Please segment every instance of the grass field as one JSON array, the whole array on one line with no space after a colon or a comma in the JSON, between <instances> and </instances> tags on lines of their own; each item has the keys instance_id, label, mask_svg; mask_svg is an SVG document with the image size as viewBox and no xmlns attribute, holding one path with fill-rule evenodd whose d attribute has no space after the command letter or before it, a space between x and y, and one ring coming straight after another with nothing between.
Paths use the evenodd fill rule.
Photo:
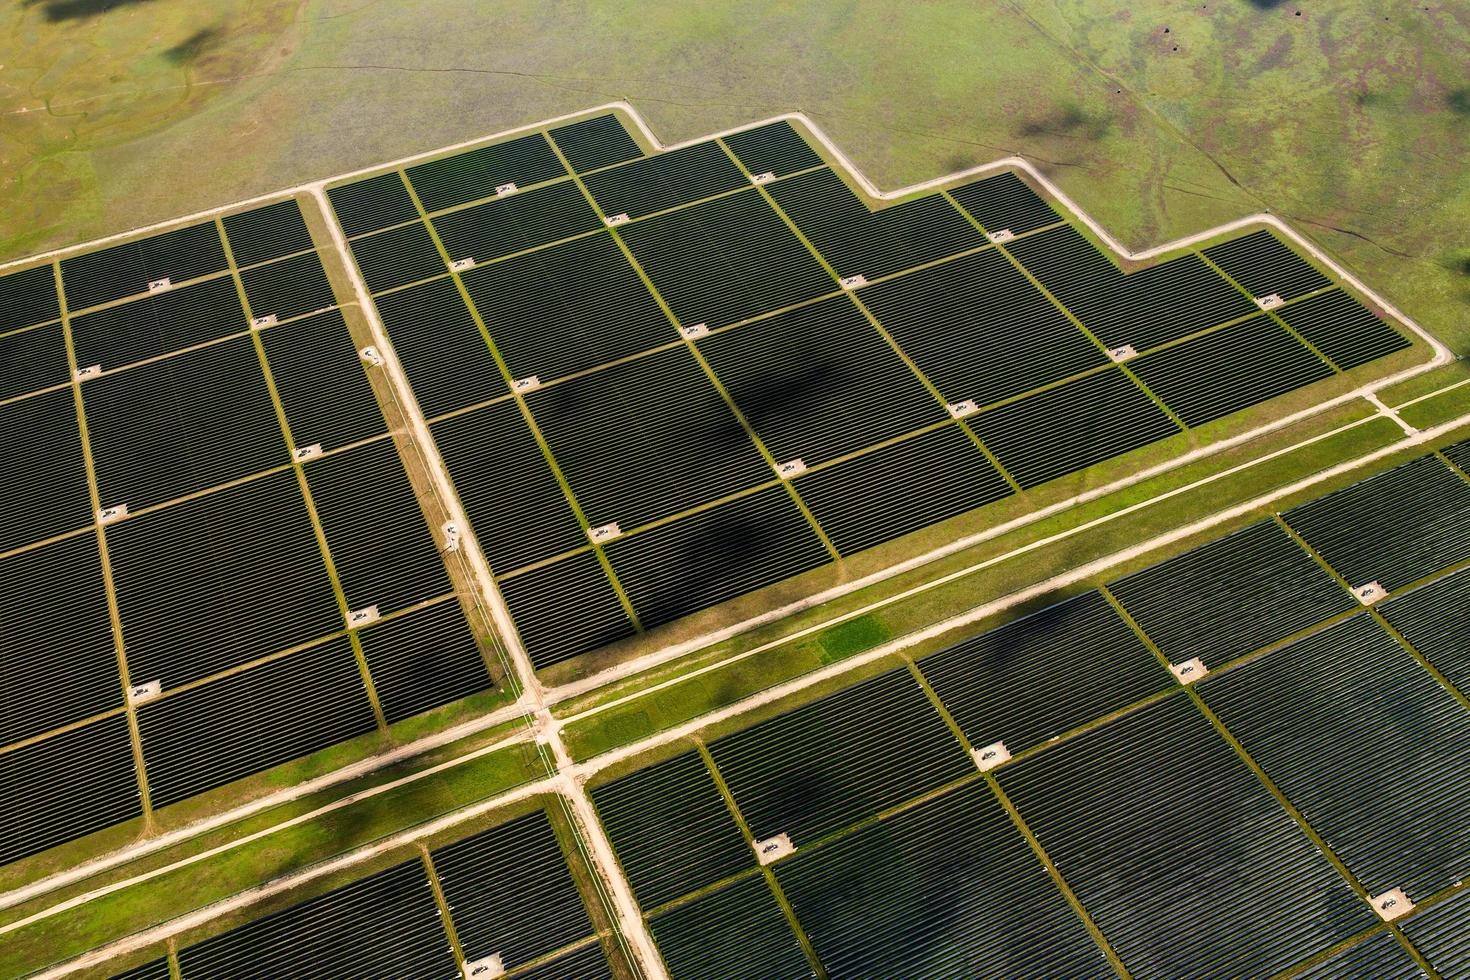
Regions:
<instances>
[{"instance_id":1,"label":"grass field","mask_svg":"<svg viewBox=\"0 0 1470 980\"><path fill-rule=\"evenodd\" d=\"M1288 218L1460 351L1470 349L1470 248L1461 235L1470 213L1470 181L1462 162L1470 142L1470 88L1460 67L1470 60L1470 3L1315 3L1306 9L1266 0L1180 5L1154 0L1107 12L1079 0L1005 5L832 3L770 8L726 2L646 8L608 2L507 8L424 0L411 3L318 0L200 5L181 0L30 0L11 11L0 45L0 132L8 175L0 190L0 257L18 257L623 97L632 100L667 141L793 109L809 112L875 181L890 187L1012 153L1026 154L1128 244L1139 247L1266 207ZM188 161L166 180L160 180L160 161Z\"/></svg>"}]
</instances>

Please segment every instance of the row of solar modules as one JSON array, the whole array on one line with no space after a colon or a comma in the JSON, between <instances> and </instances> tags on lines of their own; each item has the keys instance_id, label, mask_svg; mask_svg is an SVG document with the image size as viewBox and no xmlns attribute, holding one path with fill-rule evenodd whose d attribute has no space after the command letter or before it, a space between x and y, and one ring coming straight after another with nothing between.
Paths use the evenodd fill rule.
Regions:
<instances>
[{"instance_id":1,"label":"row of solar modules","mask_svg":"<svg viewBox=\"0 0 1470 980\"><path fill-rule=\"evenodd\" d=\"M63 324L31 326L0 336L0 420L15 462L0 524L0 794L9 804L0 820L0 861L9 861L137 815L142 807L132 756L100 545L106 548L131 685L144 689L138 715L151 805L161 806L378 727L358 663L360 650L384 720L394 722L493 686L476 639L451 593L452 584L341 312L276 307L281 316L254 332L227 273L120 303L69 321L76 349L102 358L102 372L71 386ZM223 219L235 259L291 278L288 263L309 259L325 292L307 306L332 299L297 206L292 200ZM168 234L60 263L69 290L102 289L184 267L194 254ZM51 300L6 306L6 326L57 313L55 271L45 268ZM94 530L84 438L102 504L119 516ZM344 615L365 608L387 618L348 637ZM216 286L228 290L228 302L190 306ZM84 335L82 324L104 316L114 326ZM16 340L55 334L44 344L28 347ZM312 508L320 524L330 566L312 520Z\"/></svg>"},{"instance_id":2,"label":"row of solar modules","mask_svg":"<svg viewBox=\"0 0 1470 980\"><path fill-rule=\"evenodd\" d=\"M852 553L1009 495L1040 484L1180 431L1150 393L1193 427L1408 345L1403 337L1265 231L1211 248L1205 254L1241 284L1238 289L1195 254L1125 275L1011 173L975 182L945 198L933 195L871 213L784 121L725 138L748 171L773 175L762 186L841 273L865 269L873 276L938 262L845 294L715 142L600 169L584 181L595 198L608 194L631 220L609 231L570 180L504 196L423 222L352 240L390 334L466 507L536 665L544 667L829 561L832 557L796 503L802 501L840 555ZM417 168L336 189L339 210L393 192L409 202ZM1062 298L1107 347L1134 344L1144 355L1119 368L1021 270ZM635 626L586 533L614 523L624 537L601 548L639 621ZM622 248L627 247L682 324L715 328L686 345ZM725 399L727 395L777 464L800 461L788 493ZM992 249L964 214L1022 237ZM1241 290L1284 299L1277 312L1262 313ZM982 411L956 423L947 407L969 404ZM795 303L802 305L726 330L722 326ZM447 261L477 264L446 279ZM629 537L635 529L679 515L681 519ZM370 223L351 210L354 231Z\"/></svg>"},{"instance_id":3,"label":"row of solar modules","mask_svg":"<svg viewBox=\"0 0 1470 980\"><path fill-rule=\"evenodd\" d=\"M187 980L370 977L456 980L463 976L505 976L521 980L610 980L614 974L546 811L540 810L428 852L428 865L416 857L207 939L181 947L177 953L178 974ZM116 976L115 980L162 980L171 976L168 959L162 957ZM427 868L439 881L449 913L446 921L437 905ZM464 955L459 958L448 939L451 927Z\"/></svg>"},{"instance_id":4,"label":"row of solar modules","mask_svg":"<svg viewBox=\"0 0 1470 980\"><path fill-rule=\"evenodd\" d=\"M1470 893L1458 894L1470 864L1470 711L1470 479L1446 463L1470 464L1470 443L1462 443L1228 536L1028 616L754 726L695 749L592 788L595 805L675 980L731 977L812 975L794 921L828 976L1107 977L1113 970L1004 809L1011 803L1133 977L1417 977L1418 965L1213 727L1213 714L1371 896L1401 889L1424 909L1402 923L1418 947L1447 978L1470 966ZM1002 798L981 780L948 721L978 750L1016 758L995 771ZM754 844L782 837L795 851L769 865L792 919L763 880ZM1202 712L1166 668L1201 658L1212 673L1193 684ZM1367 610L1345 585L1368 574L1393 595ZM1301 973L1299 966L1357 938L1364 940ZM921 674L949 718L940 715L914 675ZM1330 570L1292 537L1299 534Z\"/></svg>"}]
</instances>

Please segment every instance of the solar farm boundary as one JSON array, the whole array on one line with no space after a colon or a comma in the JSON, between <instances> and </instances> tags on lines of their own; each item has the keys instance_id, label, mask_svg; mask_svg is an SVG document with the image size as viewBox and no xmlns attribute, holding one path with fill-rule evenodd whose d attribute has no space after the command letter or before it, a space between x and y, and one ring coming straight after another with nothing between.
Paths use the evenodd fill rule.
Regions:
<instances>
[{"instance_id":1,"label":"solar farm boundary","mask_svg":"<svg viewBox=\"0 0 1470 980\"><path fill-rule=\"evenodd\" d=\"M395 847L406 846L467 821L543 793L554 792L562 781L582 782L604 770L677 741L697 736L703 729L729 721L891 655L902 657L908 648L1086 579L1115 566L1195 535L1231 519L1391 455L1449 434L1470 423L1469 414L1426 430L1190 524L1103 557L1036 584L790 681L642 740L570 766L558 774L529 783L361 848L265 883L175 919L98 948L34 975L39 978L63 977L171 939L218 917L356 865ZM110 890L122 889L140 878L109 885ZM28 922L54 914L48 908ZM0 936L17 926L13 924L0 929ZM446 769L460 760L449 760L442 764ZM1462 884L1447 890L1446 894L1465 888ZM514 739L524 739L528 733L519 733Z\"/></svg>"},{"instance_id":2,"label":"solar farm boundary","mask_svg":"<svg viewBox=\"0 0 1470 980\"><path fill-rule=\"evenodd\" d=\"M549 700L514 629L479 548L469 540L470 563L490 615L511 658L525 696L515 707L531 709L542 736L536 740L555 757L556 783L562 799L569 804L568 816L579 830L578 841L593 849L588 863L610 889L621 927L618 934L629 937L639 948L640 958L656 977L660 966L629 888L620 873L610 845L578 781L568 774L573 770L581 772L561 741L560 726L551 715ZM732 134L784 119L799 122L874 198L893 199L964 178L1007 169L1021 169L1064 204L1101 239L1126 259L1139 259L1185 247L1223 233L1263 223L1272 225L1423 338L1435 352L1432 360L1283 419L1184 456L1154 470L1158 473L1256 436L1387 385L1397 383L1448 361L1452 354L1429 333L1387 303L1273 216L1254 215L1136 254L1127 251L1080 208L1020 157L1007 158L896 191L879 192L805 114L793 113L733 128L714 137ZM277 200L288 194L308 193L315 199L331 232L335 248L352 279L359 306L384 352L392 381L420 447L433 447L426 426L362 279L348 253L345 237L325 197L326 184L359 175L380 172L393 165L380 165L241 202L88 243L0 265L0 271L157 230L227 213L249 205ZM498 133L492 136L400 160L395 166L474 146L515 133L534 131L556 123L611 109L626 112L655 148L667 150L706 141L709 136L670 145L661 144L631 104L619 102ZM874 582L944 556L951 549L941 549L916 561L884 570ZM450 485L438 453L428 450L431 477L446 490ZM640 660L598 675L605 684L647 666L647 662ZM467 530L468 526L456 496L450 491L442 499ZM1098 489L1095 493L1110 493L1147 476L1137 476ZM655 655L663 662L687 651L670 648ZM767 620L762 616L738 625L737 633ZM780 616L816 603L809 601L777 611ZM1424 438L1422 432L1389 449L1394 450ZM1361 465L1379 457L1383 451L1353 461L1351 465ZM1083 495L1058 506L1062 510L1089 496ZM1316 479L1326 479L1341 467L1317 474ZM854 582L836 593L846 593L862 586ZM1211 518L1212 523L1227 519L1228 511ZM1032 515L1032 521L1046 515Z\"/></svg>"}]
</instances>

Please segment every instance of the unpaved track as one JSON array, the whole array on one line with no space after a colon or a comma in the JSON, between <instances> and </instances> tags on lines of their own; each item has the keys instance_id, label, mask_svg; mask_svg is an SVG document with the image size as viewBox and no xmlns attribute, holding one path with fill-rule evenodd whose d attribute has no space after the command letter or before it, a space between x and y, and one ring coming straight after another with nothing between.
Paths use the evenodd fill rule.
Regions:
<instances>
[{"instance_id":1,"label":"unpaved track","mask_svg":"<svg viewBox=\"0 0 1470 980\"><path fill-rule=\"evenodd\" d=\"M317 202L384 360L384 365L441 498L460 527L480 598L495 624L524 693L508 713L527 713L538 740L550 750L555 776L440 819L430 826L450 826L535 791L554 790L565 800L590 852L591 866L609 892L621 931L646 977L666 976L630 890L581 784L588 775L629 756L673 741L703 726L747 712L923 640L990 615L1216 525L1235 516L1453 429L1470 416L1421 433L1413 431L1375 397L1377 391L1452 360L1448 348L1274 215L1253 215L1136 253L1126 249L1060 189L1023 158L1011 157L892 191L880 191L812 121L800 113L786 114L711 135L721 136L784 119L799 123L870 196L885 201L1006 168L1024 170L1121 257L1136 261L1167 253L1233 230L1269 224L1422 338L1435 353L1431 360L1318 405L1201 449L856 581L686 643L676 644L548 693L536 675L444 469L425 421L324 192L327 183L393 168L499 138L613 109L624 111L654 147L665 150L708 140L710 136L664 145L630 103L616 102L217 208L1 265L0 272L21 264L68 255L125 239L306 192ZM1405 440L1253 500L891 642L875 650L789 682L664 733L581 764L572 762L549 705L621 680L709 644L924 565L1002 533L1255 438L1359 397L1368 398L1410 432ZM138 948L260 899L361 861L402 841L406 834L272 882L54 968L42 976L60 976ZM274 806L330 785L337 773L271 797ZM26 887L30 898L69 882L57 875ZM131 858L110 856L88 864L89 874ZM169 836L175 844L207 828L200 823ZM238 817L238 810L214 819L213 827ZM12 903L14 892L0 897L0 908ZM1028 550L1029 546L992 560L1002 560ZM371 771L377 758L357 764ZM109 887L124 888L136 878Z\"/></svg>"}]
</instances>

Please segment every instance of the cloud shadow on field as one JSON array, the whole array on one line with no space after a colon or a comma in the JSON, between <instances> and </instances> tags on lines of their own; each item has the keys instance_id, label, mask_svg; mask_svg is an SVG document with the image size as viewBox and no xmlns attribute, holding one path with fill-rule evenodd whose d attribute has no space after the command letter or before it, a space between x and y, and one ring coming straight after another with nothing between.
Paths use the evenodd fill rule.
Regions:
<instances>
[{"instance_id":1,"label":"cloud shadow on field","mask_svg":"<svg viewBox=\"0 0 1470 980\"><path fill-rule=\"evenodd\" d=\"M163 51L164 58L173 64L180 65L190 64L217 46L222 36L222 30L217 26L202 29L175 45Z\"/></svg>"},{"instance_id":2,"label":"cloud shadow on field","mask_svg":"<svg viewBox=\"0 0 1470 980\"><path fill-rule=\"evenodd\" d=\"M59 22L84 19L98 16L119 8L152 2L150 0L22 0L25 7L42 6L44 15L48 21Z\"/></svg>"}]
</instances>

